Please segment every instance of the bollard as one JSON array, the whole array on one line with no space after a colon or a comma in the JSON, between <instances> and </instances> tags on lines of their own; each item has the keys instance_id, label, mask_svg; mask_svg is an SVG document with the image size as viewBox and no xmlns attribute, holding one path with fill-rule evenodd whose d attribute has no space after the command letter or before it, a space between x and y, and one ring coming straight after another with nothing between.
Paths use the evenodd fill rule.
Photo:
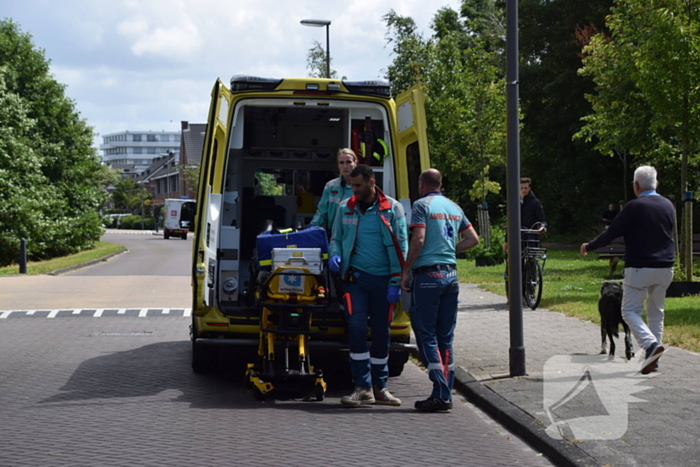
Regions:
<instances>
[{"instance_id":1,"label":"bollard","mask_svg":"<svg viewBox=\"0 0 700 467\"><path fill-rule=\"evenodd\" d=\"M22 237L20 241L19 264L19 274L27 274L27 268L26 245L26 240Z\"/></svg>"}]
</instances>

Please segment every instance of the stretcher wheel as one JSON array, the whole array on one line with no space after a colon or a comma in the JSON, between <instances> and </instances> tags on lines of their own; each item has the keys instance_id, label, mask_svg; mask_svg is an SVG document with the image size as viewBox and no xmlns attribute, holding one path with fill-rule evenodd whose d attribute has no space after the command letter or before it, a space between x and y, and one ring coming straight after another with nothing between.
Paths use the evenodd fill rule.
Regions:
<instances>
[{"instance_id":1,"label":"stretcher wheel","mask_svg":"<svg viewBox=\"0 0 700 467\"><path fill-rule=\"evenodd\" d=\"M325 396L325 391L322 385L320 384L316 384L315 387L315 396L317 401L323 401Z\"/></svg>"}]
</instances>

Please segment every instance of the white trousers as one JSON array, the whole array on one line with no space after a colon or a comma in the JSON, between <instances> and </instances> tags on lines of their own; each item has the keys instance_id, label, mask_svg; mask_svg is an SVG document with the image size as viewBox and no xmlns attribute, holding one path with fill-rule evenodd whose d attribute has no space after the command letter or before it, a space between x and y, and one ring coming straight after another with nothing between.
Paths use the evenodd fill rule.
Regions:
<instances>
[{"instance_id":1,"label":"white trousers","mask_svg":"<svg viewBox=\"0 0 700 467\"><path fill-rule=\"evenodd\" d=\"M625 268L624 272L622 310L622 315L636 339L639 346L645 349L655 342L662 343L664 320L664 305L666 291L672 280L673 274L673 268ZM642 317L646 298L646 310L647 324Z\"/></svg>"}]
</instances>

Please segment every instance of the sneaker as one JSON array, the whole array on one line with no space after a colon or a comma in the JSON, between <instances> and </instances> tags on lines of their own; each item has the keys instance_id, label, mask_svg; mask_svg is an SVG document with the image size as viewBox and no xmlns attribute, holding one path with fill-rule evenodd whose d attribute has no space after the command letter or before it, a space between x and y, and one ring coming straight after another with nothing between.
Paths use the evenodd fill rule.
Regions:
<instances>
[{"instance_id":1,"label":"sneaker","mask_svg":"<svg viewBox=\"0 0 700 467\"><path fill-rule=\"evenodd\" d=\"M453 408L452 402L448 400L445 400L433 397L429 397L427 400L421 401L417 401L414 406L416 410L427 411L442 411L449 410Z\"/></svg>"},{"instance_id":2,"label":"sneaker","mask_svg":"<svg viewBox=\"0 0 700 467\"><path fill-rule=\"evenodd\" d=\"M402 403L400 399L391 394L387 388L380 388L374 385L373 390L374 397L376 402L375 403L379 405L398 406Z\"/></svg>"},{"instance_id":3,"label":"sneaker","mask_svg":"<svg viewBox=\"0 0 700 467\"><path fill-rule=\"evenodd\" d=\"M350 395L341 397L341 403L348 405L356 406L375 403L375 398L370 387L356 387L354 391Z\"/></svg>"},{"instance_id":4,"label":"sneaker","mask_svg":"<svg viewBox=\"0 0 700 467\"><path fill-rule=\"evenodd\" d=\"M655 370L657 366L659 358L664 351L664 346L657 343L653 343L650 347L646 349L645 358L641 370L641 374L645 375Z\"/></svg>"}]
</instances>

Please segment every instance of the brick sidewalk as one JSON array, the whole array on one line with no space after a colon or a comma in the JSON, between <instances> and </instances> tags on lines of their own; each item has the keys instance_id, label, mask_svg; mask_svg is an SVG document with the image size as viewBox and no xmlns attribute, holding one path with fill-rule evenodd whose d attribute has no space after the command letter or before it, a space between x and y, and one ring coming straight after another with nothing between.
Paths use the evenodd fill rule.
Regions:
<instances>
[{"instance_id":1,"label":"brick sidewalk","mask_svg":"<svg viewBox=\"0 0 700 467\"><path fill-rule=\"evenodd\" d=\"M628 404L627 429L620 438L608 440L576 440L570 431L564 433L564 440L556 440L545 434L545 429L551 422L544 407L545 363L553 356L596 356L600 349L600 328L596 325L542 309L523 311L524 335L527 376L513 378L509 377L509 312L504 297L481 290L474 285L460 284L460 305L455 341L455 363L458 369L459 388L466 392L470 399L492 414L503 418L502 422L532 442L546 453L550 450L556 451L572 465L649 466L700 465L700 448L696 440L700 434L700 381L698 374L700 355L676 348L669 348L660 361L659 372L646 377L638 374L640 350L635 346L636 358L623 364L624 344L618 339L616 364L639 380L639 385L648 388L634 394L635 398ZM567 408L570 412L566 418L589 417L593 413L607 415L592 383L589 389L578 394L575 409ZM612 424L625 424L625 420L617 419Z\"/></svg>"}]
</instances>

